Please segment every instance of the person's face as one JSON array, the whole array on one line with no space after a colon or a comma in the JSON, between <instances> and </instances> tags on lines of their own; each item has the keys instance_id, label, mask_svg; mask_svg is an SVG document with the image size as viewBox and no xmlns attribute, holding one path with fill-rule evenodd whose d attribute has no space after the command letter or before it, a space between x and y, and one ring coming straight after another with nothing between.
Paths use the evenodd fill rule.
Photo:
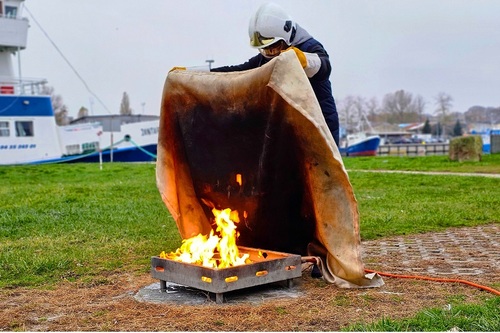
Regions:
<instances>
[{"instance_id":1,"label":"person's face","mask_svg":"<svg viewBox=\"0 0 500 333\"><path fill-rule=\"evenodd\" d=\"M259 51L264 57L269 58L273 58L277 56L284 50L288 48L288 45L282 40L279 41L267 47L259 49Z\"/></svg>"}]
</instances>

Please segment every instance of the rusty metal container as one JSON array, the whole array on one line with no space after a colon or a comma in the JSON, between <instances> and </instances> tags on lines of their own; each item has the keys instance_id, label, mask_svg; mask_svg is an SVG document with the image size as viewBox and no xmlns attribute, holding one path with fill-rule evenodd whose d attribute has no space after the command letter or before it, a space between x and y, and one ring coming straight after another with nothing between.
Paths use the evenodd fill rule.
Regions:
<instances>
[{"instance_id":1,"label":"rusty metal container","mask_svg":"<svg viewBox=\"0 0 500 333\"><path fill-rule=\"evenodd\" d=\"M240 254L248 253L251 263L243 265L220 269L201 266L153 256L151 260L151 273L152 277L160 280L161 287L162 291L166 291L166 283L171 282L210 292L216 294L216 303L220 305L223 301L223 294L227 292L280 281L287 281L287 285L291 287L294 279L301 276L301 256L293 254L243 247L239 247Z\"/></svg>"}]
</instances>

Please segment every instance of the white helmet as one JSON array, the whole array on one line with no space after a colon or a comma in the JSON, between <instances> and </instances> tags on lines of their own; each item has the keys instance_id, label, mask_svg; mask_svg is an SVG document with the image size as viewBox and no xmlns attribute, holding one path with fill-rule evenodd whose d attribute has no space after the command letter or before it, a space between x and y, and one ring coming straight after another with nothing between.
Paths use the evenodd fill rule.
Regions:
<instances>
[{"instance_id":1,"label":"white helmet","mask_svg":"<svg viewBox=\"0 0 500 333\"><path fill-rule=\"evenodd\" d=\"M291 45L296 33L296 24L288 14L279 6L273 3L269 3L261 6L255 13L250 20L249 27L249 31L250 43L252 47L259 49L269 46L281 40L283 40L286 44Z\"/></svg>"}]
</instances>

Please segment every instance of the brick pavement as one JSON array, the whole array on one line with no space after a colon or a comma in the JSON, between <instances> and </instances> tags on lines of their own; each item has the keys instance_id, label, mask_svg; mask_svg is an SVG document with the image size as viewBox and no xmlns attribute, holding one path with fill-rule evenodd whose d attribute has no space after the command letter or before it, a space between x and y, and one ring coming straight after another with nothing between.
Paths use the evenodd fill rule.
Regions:
<instances>
[{"instance_id":1,"label":"brick pavement","mask_svg":"<svg viewBox=\"0 0 500 333\"><path fill-rule=\"evenodd\" d=\"M422 275L436 277L462 278L466 279L485 280L496 283L500 283L500 223L474 227L454 228L445 231L405 236L394 237L362 242L362 255L366 268L395 274Z\"/></svg>"}]
</instances>

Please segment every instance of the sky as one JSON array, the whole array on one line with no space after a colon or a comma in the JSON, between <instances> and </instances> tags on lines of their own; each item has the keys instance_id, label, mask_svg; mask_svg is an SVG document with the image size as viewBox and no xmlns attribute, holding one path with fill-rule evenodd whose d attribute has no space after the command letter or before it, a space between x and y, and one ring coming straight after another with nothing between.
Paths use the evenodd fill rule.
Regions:
<instances>
[{"instance_id":1,"label":"sky","mask_svg":"<svg viewBox=\"0 0 500 333\"><path fill-rule=\"evenodd\" d=\"M30 22L27 45L20 55L22 76L28 78L44 78L68 107L70 116L76 116L81 106L86 107L91 115L118 114L123 93L128 93L133 114L159 115L163 86L169 70L175 66L199 66L208 64L206 60L214 59L213 67L243 63L257 53L249 46L248 25L250 17L265 0L139 0L26 0L23 14ZM324 45L331 59L333 93L338 102L348 96L360 96L367 99L376 98L380 103L385 95L402 89L416 96L421 95L426 102L426 114L436 110L435 98L441 91L452 97L452 111L464 112L474 105L500 107L500 0L274 0L300 25ZM14 65L20 59L13 58Z\"/></svg>"}]
</instances>

